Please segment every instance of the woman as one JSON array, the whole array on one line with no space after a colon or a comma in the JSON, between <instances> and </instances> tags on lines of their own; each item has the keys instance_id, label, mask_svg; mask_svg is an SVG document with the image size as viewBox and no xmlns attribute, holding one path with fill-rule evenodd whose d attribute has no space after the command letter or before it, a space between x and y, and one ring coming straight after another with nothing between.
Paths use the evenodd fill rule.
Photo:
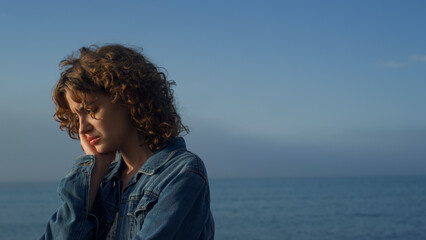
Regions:
<instances>
[{"instance_id":1,"label":"woman","mask_svg":"<svg viewBox=\"0 0 426 240\"><path fill-rule=\"evenodd\" d=\"M86 155L79 157L69 173L61 182L57 190L64 203L50 219L42 239L214 239L214 223L210 208L209 187L205 168L200 158L186 149L184 140L178 135L183 131L189 131L183 124L173 104L173 93L170 86L175 83L166 80L165 74L161 72L140 53L135 50L119 45L108 45L101 47L81 48L78 56L71 56L62 61L60 66L65 68L54 90L53 99L57 107L54 117L60 124L60 130L66 129L71 138L79 139Z\"/></svg>"}]
</instances>

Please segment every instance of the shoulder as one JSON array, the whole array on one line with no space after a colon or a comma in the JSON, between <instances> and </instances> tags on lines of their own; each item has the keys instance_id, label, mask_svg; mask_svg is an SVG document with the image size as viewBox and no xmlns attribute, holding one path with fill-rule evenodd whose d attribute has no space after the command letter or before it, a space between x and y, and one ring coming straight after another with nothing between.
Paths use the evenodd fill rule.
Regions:
<instances>
[{"instance_id":1,"label":"shoulder","mask_svg":"<svg viewBox=\"0 0 426 240\"><path fill-rule=\"evenodd\" d=\"M206 169L204 163L200 157L192 152L189 151L185 149L181 149L174 154L168 162L168 166L164 166L167 168L171 168L179 171L179 174L186 174L184 173L197 175L201 177L206 181L207 181L207 174Z\"/></svg>"},{"instance_id":2,"label":"shoulder","mask_svg":"<svg viewBox=\"0 0 426 240\"><path fill-rule=\"evenodd\" d=\"M206 170L202 161L197 155L184 149L179 149L167 155L167 161L166 161L152 172L150 172L148 168L142 168L142 169L138 183L135 188L135 192L146 194L153 196L158 196L162 195L163 197L171 194L184 195L188 195L189 192L204 192L208 193L209 185Z\"/></svg>"}]
</instances>

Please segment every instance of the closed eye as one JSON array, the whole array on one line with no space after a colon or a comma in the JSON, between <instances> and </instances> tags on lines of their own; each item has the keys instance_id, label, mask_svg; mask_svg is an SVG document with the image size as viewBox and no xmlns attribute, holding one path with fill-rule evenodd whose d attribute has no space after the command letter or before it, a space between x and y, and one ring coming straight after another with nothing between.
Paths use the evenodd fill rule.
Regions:
<instances>
[{"instance_id":1,"label":"closed eye","mask_svg":"<svg viewBox=\"0 0 426 240\"><path fill-rule=\"evenodd\" d=\"M88 108L84 110L86 111L86 113L90 115L93 119L95 119L95 115L98 111L98 108Z\"/></svg>"}]
</instances>

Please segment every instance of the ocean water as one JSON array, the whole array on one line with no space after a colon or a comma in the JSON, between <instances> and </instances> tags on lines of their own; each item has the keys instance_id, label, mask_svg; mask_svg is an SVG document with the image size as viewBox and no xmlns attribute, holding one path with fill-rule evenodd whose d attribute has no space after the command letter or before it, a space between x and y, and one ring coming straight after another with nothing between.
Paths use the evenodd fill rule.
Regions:
<instances>
[{"instance_id":1,"label":"ocean water","mask_svg":"<svg viewBox=\"0 0 426 240\"><path fill-rule=\"evenodd\" d=\"M328 178L292 178L270 179L210 179L212 210L216 224L216 239L246 240L251 239L295 239L300 240L317 239L343 239L347 240L364 239L391 239L417 240L426 239L426 176L406 176L402 177L350 177ZM38 239L42 233L49 216L61 205L56 191L57 183L0 183L0 239Z\"/></svg>"}]
</instances>

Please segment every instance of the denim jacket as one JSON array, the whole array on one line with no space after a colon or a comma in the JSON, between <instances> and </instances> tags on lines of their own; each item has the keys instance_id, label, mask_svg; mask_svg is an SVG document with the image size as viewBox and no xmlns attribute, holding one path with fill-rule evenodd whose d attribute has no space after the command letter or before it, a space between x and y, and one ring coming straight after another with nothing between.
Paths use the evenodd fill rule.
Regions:
<instances>
[{"instance_id":1,"label":"denim jacket","mask_svg":"<svg viewBox=\"0 0 426 240\"><path fill-rule=\"evenodd\" d=\"M90 177L95 161L94 155L87 155L79 157L69 173L60 183L58 192L63 201L62 206L52 216L48 222L45 233L40 239L105 239L116 217L117 217L116 239L214 239L214 221L210 209L210 200L208 179L204 165L200 158L187 150L183 138L177 138L168 142L167 147L154 153L134 176L130 181L120 197L121 187L120 170L124 164L120 155L111 165L109 171L100 185L92 210L88 212Z\"/></svg>"}]
</instances>

